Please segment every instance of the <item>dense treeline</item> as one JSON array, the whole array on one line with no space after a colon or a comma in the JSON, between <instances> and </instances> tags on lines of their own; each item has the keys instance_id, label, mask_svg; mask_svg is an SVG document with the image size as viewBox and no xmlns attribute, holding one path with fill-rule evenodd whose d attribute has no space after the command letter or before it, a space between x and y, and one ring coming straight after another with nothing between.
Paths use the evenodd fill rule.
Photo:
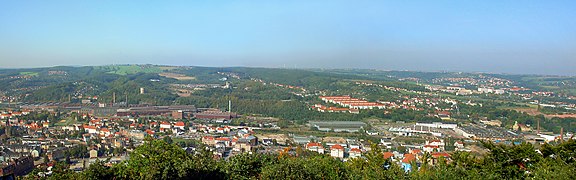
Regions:
<instances>
[{"instance_id":1,"label":"dense treeline","mask_svg":"<svg viewBox=\"0 0 576 180\"><path fill-rule=\"evenodd\" d=\"M384 158L382 153L377 146L373 146L373 150L364 154L364 158L358 158L343 162L326 155L317 154L297 148L295 153L282 152L278 154L240 154L225 160L215 160L210 152L200 147L198 152L190 154L183 150L178 146L162 140L155 140L147 139L144 144L136 148L130 155L130 159L111 166L105 166L103 162L98 162L92 165L81 173L76 173L68 169L66 164L60 163L53 169L54 173L46 179L572 179L576 178L576 141L570 140L556 145L546 144L539 149L535 149L531 144L524 144L511 146L500 144L482 143L490 151L481 158L465 152L452 153L451 162L441 158L434 160L438 163L434 166L427 163L422 163L419 169L413 162L414 169L410 172L406 172L398 165ZM419 158L423 162L431 162L432 158L428 153ZM25 178L30 179L36 179L37 169Z\"/></svg>"},{"instance_id":2,"label":"dense treeline","mask_svg":"<svg viewBox=\"0 0 576 180\"><path fill-rule=\"evenodd\" d=\"M368 79L370 78L354 75L345 75L332 73L320 72L315 72L306 70L296 69L284 69L262 68L232 68L228 71L235 72L244 74L252 78L256 78L261 79L267 82L271 82L290 85L297 86L301 86L306 88L310 90L337 90L337 87L335 87L335 83L341 80L350 79Z\"/></svg>"},{"instance_id":3,"label":"dense treeline","mask_svg":"<svg viewBox=\"0 0 576 180\"><path fill-rule=\"evenodd\" d=\"M66 82L48 86L35 91L24 98L25 101L40 102L52 101L61 102L67 102L69 97L74 97L79 92L85 96L99 96L98 102L111 104L114 92L116 95L116 102L124 102L127 97L129 104L150 103L148 104L169 105L178 97L168 89L166 84L175 82L176 80L159 76L158 74L144 73L121 75L106 73L84 76L85 78L79 80L75 78L73 82ZM140 88L145 88L145 94L140 94ZM152 79L156 79L161 81L149 81ZM72 102L80 101L72 99Z\"/></svg>"},{"instance_id":4,"label":"dense treeline","mask_svg":"<svg viewBox=\"0 0 576 180\"><path fill-rule=\"evenodd\" d=\"M175 82L177 80L162 77L157 74L143 73L138 73L119 77L108 85L109 88L100 96L102 96L98 101L107 102L112 102L113 94L116 93L116 102L124 102L127 95L129 105L132 104L146 103L160 105L170 105L178 97L167 88L166 84ZM144 94L140 94L140 88L144 88ZM161 80L159 81L150 81L153 80Z\"/></svg>"}]
</instances>

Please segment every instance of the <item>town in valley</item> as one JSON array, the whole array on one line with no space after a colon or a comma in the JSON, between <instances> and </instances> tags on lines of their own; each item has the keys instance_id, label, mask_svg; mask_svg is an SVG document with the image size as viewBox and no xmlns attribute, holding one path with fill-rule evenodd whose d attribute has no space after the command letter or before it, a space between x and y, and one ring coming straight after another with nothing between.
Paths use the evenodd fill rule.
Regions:
<instances>
[{"instance_id":1,"label":"town in valley","mask_svg":"<svg viewBox=\"0 0 576 180\"><path fill-rule=\"evenodd\" d=\"M60 67L19 70L0 70L0 80L4 85L0 92L2 96L0 160L3 174L24 175L41 166L52 166L57 162L66 162L71 170L81 171L97 161L104 161L110 165L130 159L130 153L143 144L147 138L158 139L177 145L188 153L194 153L200 148L206 148L215 159L225 160L242 153L299 154L305 151L323 154L344 162L359 158L378 147L383 157L400 166L406 173L425 163L433 165L441 160L450 162L454 151L482 155L488 152L481 142L514 146L527 143L537 146L571 140L576 129L576 98L574 90L576 79L570 77L506 75L475 73L378 71L374 70L345 70L241 68L218 68L141 65L115 65L94 67ZM106 81L89 79L95 77L113 77ZM51 176L50 168L37 174ZM535 79L542 81L538 85L530 82Z\"/></svg>"}]
</instances>

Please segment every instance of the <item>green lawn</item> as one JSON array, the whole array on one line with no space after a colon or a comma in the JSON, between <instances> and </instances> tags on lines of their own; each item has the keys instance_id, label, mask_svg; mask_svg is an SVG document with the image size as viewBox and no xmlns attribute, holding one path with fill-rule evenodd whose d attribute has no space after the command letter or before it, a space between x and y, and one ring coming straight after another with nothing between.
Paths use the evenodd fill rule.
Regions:
<instances>
[{"instance_id":1,"label":"green lawn","mask_svg":"<svg viewBox=\"0 0 576 180\"><path fill-rule=\"evenodd\" d=\"M38 76L38 73L36 72L20 72L20 75L25 75L34 76Z\"/></svg>"},{"instance_id":2,"label":"green lawn","mask_svg":"<svg viewBox=\"0 0 576 180\"><path fill-rule=\"evenodd\" d=\"M58 126L66 126L77 123L77 121L76 121L71 118L65 118L67 119L62 119L66 121L61 122L63 121L61 120L59 121L53 125Z\"/></svg>"}]
</instances>

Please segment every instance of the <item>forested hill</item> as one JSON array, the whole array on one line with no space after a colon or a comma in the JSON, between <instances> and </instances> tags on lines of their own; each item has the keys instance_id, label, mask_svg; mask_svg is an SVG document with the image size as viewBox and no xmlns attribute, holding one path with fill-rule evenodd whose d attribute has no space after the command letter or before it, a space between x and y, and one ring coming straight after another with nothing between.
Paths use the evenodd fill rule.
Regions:
<instances>
[{"instance_id":1,"label":"forested hill","mask_svg":"<svg viewBox=\"0 0 576 180\"><path fill-rule=\"evenodd\" d=\"M409 121L439 121L436 108L441 108L452 112L452 118L466 121L479 119L485 117L502 121L502 126L510 128L515 122L532 125L545 117L551 121L542 121L542 126L549 131L558 132L563 128L571 131L575 128L569 119L554 118L554 113L564 113L570 111L563 108L538 108L528 106L534 99L524 99L524 96L508 94L473 94L469 96L459 96L443 91L432 92L423 86L447 86L459 86L475 91L478 87L489 86L495 89L521 87L528 87L534 91L521 93L532 96L537 91L553 91L559 95L553 96L535 96L538 100L554 103L574 104L576 100L569 95L576 93L576 79L572 77L558 77L527 75L500 75L477 73L388 71L356 69L293 69L230 67L198 67L143 65L111 65L107 66L59 67L24 69L0 69L0 103L15 102L33 103L50 102L80 103L87 101L93 105L100 103L109 104L116 102L118 106L141 104L161 105L184 104L194 105L201 108L217 108L227 110L229 99L235 103L234 111L243 115L256 115L303 122L309 120L362 120L373 118ZM341 96L346 95L372 102L390 102L399 104L420 99L428 99L436 103L435 108L420 104L415 106L382 110L363 110L358 113L324 113L311 109L313 105L339 106L322 102L317 96ZM441 99L455 99L461 102L456 110ZM519 110L532 110L539 114L527 114ZM465 104L467 102L484 104L480 107ZM542 115L547 113L550 117Z\"/></svg>"},{"instance_id":2,"label":"forested hill","mask_svg":"<svg viewBox=\"0 0 576 180\"><path fill-rule=\"evenodd\" d=\"M430 120L434 110L429 108L419 111L399 109L394 113L386 113L370 111L362 111L358 114L341 114L321 113L309 110L311 106L320 102L318 96L347 95L373 102L401 102L412 98L428 96L420 93L429 91L423 85L458 86L473 90L483 86L497 88L527 87L535 91L552 91L560 95L540 97L541 101L574 103L575 99L568 97L576 92L576 79L572 77L560 77L525 75L501 75L477 73L389 71L357 69L290 69L234 67L201 67L142 65L110 65L108 66L60 67L21 69L0 69L0 102L62 102L79 103L84 100L94 103L152 104L156 105L191 104L198 107L217 108L227 107L227 102L232 99L238 107L234 110L241 114L258 114L290 120L324 119L329 120L350 120L374 117L392 119L399 115L396 119L409 120ZM509 106L519 102L527 104L530 100L523 100L518 97L485 95L459 96L442 92L433 92L438 96L457 98L463 102L476 101L490 106L482 109ZM531 124L526 118L510 120L503 118L505 126L515 122ZM554 112L562 109L548 109L539 110ZM462 112L466 111L466 106L460 104ZM489 116L484 113L478 116Z\"/></svg>"},{"instance_id":3,"label":"forested hill","mask_svg":"<svg viewBox=\"0 0 576 180\"><path fill-rule=\"evenodd\" d=\"M147 65L112 65L108 66L59 67L24 69L0 69L0 81L3 85L0 89L0 95L15 96L17 101L30 102L57 102L78 101L87 97L99 97L96 101L109 102L114 93L120 97L128 96L129 103L142 103L169 104L174 102L179 97L169 89L169 84L222 84L226 81L240 84L253 79L259 79L267 82L302 87L312 90L328 90L338 88L338 81L347 80L375 80L379 78L358 75L324 72L296 69L257 68L233 67L226 68L206 67L182 67ZM140 94L139 88L144 88L147 93Z\"/></svg>"}]
</instances>

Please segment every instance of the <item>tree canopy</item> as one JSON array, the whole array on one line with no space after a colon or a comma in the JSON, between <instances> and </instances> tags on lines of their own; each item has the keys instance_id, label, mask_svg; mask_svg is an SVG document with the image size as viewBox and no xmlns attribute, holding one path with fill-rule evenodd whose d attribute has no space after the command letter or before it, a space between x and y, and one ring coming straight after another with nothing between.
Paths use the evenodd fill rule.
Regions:
<instances>
[{"instance_id":1,"label":"tree canopy","mask_svg":"<svg viewBox=\"0 0 576 180\"><path fill-rule=\"evenodd\" d=\"M457 152L452 154L450 162L442 158L437 159L438 163L433 166L428 164L431 157L428 153L419 158L423 162L419 169L406 173L396 164L383 157L383 153L377 146L373 146L371 151L365 153L363 158L357 158L344 162L326 155L299 150L296 154L283 152L279 154L253 154L245 153L233 156L225 160L215 160L211 152L200 146L195 153L188 153L175 144L171 144L163 140L155 140L148 137L143 145L136 148L130 155L129 159L111 166L106 166L105 162L98 161L80 173L76 173L68 169L65 163L57 163L53 170L54 174L47 179L572 179L576 178L576 141L572 140L556 144L544 144L540 149L536 149L530 144L511 145L482 143L489 151L486 155L479 157L466 152ZM38 178L35 171L25 178L32 179Z\"/></svg>"}]
</instances>

